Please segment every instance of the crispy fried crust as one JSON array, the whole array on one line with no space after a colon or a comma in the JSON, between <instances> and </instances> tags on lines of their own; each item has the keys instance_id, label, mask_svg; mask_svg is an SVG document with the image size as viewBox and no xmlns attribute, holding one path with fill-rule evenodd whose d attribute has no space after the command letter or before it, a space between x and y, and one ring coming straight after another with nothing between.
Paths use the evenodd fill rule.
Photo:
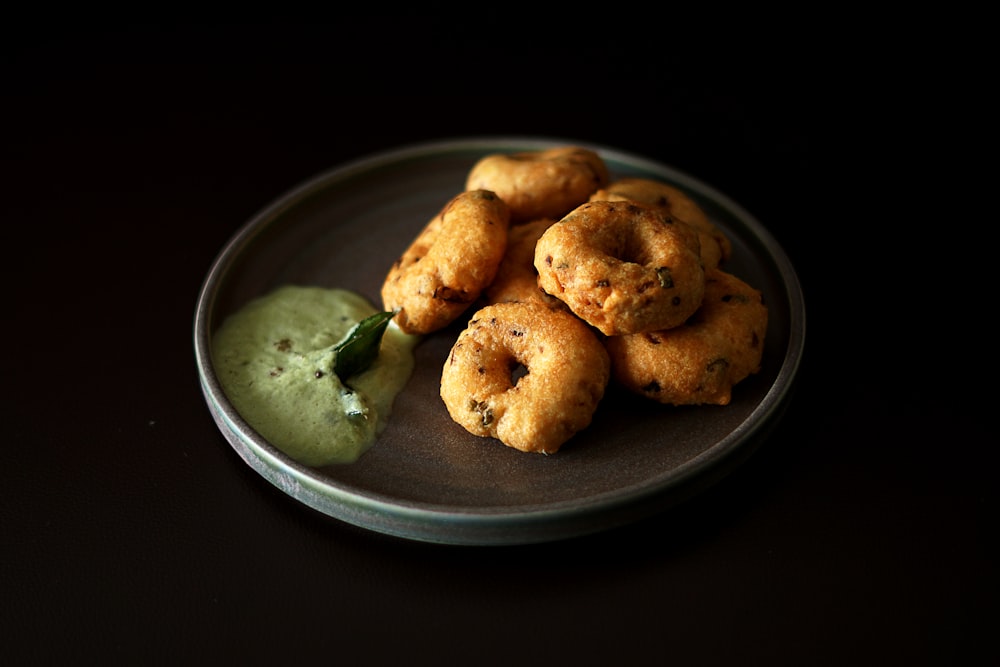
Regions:
<instances>
[{"instance_id":1,"label":"crispy fried crust","mask_svg":"<svg viewBox=\"0 0 1000 667\"><path fill-rule=\"evenodd\" d=\"M611 357L614 379L629 390L664 404L682 405L705 404L729 405L733 386L760 370L768 315L761 293L733 275L717 269L707 271L704 300L700 310L684 325L669 330L607 338L605 344Z\"/></svg>"},{"instance_id":2,"label":"crispy fried crust","mask_svg":"<svg viewBox=\"0 0 1000 667\"><path fill-rule=\"evenodd\" d=\"M534 261L542 289L565 302L574 313L606 335L622 335L670 328L680 325L700 307L704 291L704 276L698 236L690 226L676 223L662 211L630 202L595 201L582 205L548 228L537 242Z\"/></svg>"},{"instance_id":3,"label":"crispy fried crust","mask_svg":"<svg viewBox=\"0 0 1000 667\"><path fill-rule=\"evenodd\" d=\"M660 208L677 220L687 223L697 230L700 238L700 251L705 268L714 268L730 258L732 250L730 241L726 235L712 223L702 208L690 197L678 188L656 180L643 178L621 178L600 189L591 195L590 201L632 201Z\"/></svg>"},{"instance_id":4,"label":"crispy fried crust","mask_svg":"<svg viewBox=\"0 0 1000 667\"><path fill-rule=\"evenodd\" d=\"M453 420L474 435L496 438L508 446L525 452L554 453L575 434L589 425L610 379L610 361L606 350L592 330L578 318L566 311L552 309L538 302L506 302L485 306L474 314L454 345L442 371L440 394ZM528 372L514 380L521 366Z\"/></svg>"},{"instance_id":5,"label":"crispy fried crust","mask_svg":"<svg viewBox=\"0 0 1000 667\"><path fill-rule=\"evenodd\" d=\"M609 183L609 174L606 164L596 152L580 147L566 146L542 150L505 154L491 154L480 159L471 169L467 176L466 189L486 189L497 193L510 207L512 225L542 218L558 219L580 204L585 202L592 193Z\"/></svg>"},{"instance_id":6,"label":"crispy fried crust","mask_svg":"<svg viewBox=\"0 0 1000 667\"><path fill-rule=\"evenodd\" d=\"M447 326L471 305L492 281L505 252L510 212L505 202L494 193L486 190L471 190L457 195L429 222L389 270L380 292L385 310L400 309L394 318L401 329L409 334L426 334Z\"/></svg>"},{"instance_id":7,"label":"crispy fried crust","mask_svg":"<svg viewBox=\"0 0 1000 667\"><path fill-rule=\"evenodd\" d=\"M483 293L485 304L509 301L539 301L551 307L566 309L565 303L543 291L538 285L538 274L534 266L534 255L537 241L548 227L556 221L546 218L541 218L524 224L510 226L506 251L493 281Z\"/></svg>"}]
</instances>

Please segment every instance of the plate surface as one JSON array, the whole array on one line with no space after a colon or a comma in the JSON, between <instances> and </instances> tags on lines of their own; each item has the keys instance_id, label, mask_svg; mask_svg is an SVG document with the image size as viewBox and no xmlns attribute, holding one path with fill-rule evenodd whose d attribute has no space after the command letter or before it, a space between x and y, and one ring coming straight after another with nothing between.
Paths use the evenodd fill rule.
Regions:
<instances>
[{"instance_id":1,"label":"plate surface","mask_svg":"<svg viewBox=\"0 0 1000 667\"><path fill-rule=\"evenodd\" d=\"M725 195L672 167L604 146L571 141L533 138L471 138L402 147L332 169L288 192L245 224L220 252L203 283L194 318L194 347L202 390L219 429L241 458L264 478L300 502L337 519L382 533L427 542L474 545L533 543L573 537L618 526L666 508L714 483L749 455L779 419L801 360L805 336L805 309L799 281L786 255L763 225ZM471 436L451 420L438 394L441 367L466 319L425 339L416 347L416 367L409 383L396 400L388 427L373 447L355 463L313 469L294 462L258 435L231 406L221 389L212 364L210 339L224 318L251 299L285 283L352 289L380 307L380 288L388 268L442 205L463 189L466 174L477 159L489 153L531 150L572 143L598 151L615 177L638 176L661 179L688 192L733 242L732 258L722 267L763 292L770 315L761 372L736 386L730 406L667 407L637 398L610 386L590 426L550 456L520 452L493 440Z\"/></svg>"}]
</instances>

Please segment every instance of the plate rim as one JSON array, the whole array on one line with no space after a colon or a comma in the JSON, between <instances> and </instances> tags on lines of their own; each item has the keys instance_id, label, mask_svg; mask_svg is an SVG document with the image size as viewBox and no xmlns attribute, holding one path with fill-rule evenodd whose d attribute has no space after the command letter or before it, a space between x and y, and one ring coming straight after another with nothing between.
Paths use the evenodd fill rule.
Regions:
<instances>
[{"instance_id":1,"label":"plate rim","mask_svg":"<svg viewBox=\"0 0 1000 667\"><path fill-rule=\"evenodd\" d=\"M238 455L262 477L294 499L330 517L380 533L411 540L461 545L505 545L544 542L589 534L628 523L670 507L712 485L753 453L781 418L793 389L805 348L806 315L804 295L796 272L787 254L768 229L739 203L709 184L673 166L611 146L562 137L504 136L459 137L411 143L364 155L322 171L278 195L238 228L213 259L199 289L193 322L194 350L201 391L219 430ZM405 160L459 152L496 152L539 149L559 145L574 145L594 150L607 159L655 173L667 174L675 183L708 198L735 216L764 245L779 274L788 304L791 330L776 378L740 426L701 453L671 469L669 483L633 485L638 488L620 488L579 499L465 510L453 505L392 499L377 493L348 488L315 469L299 464L259 436L225 399L211 362L210 335L217 288L243 248L297 203L343 179Z\"/></svg>"}]
</instances>

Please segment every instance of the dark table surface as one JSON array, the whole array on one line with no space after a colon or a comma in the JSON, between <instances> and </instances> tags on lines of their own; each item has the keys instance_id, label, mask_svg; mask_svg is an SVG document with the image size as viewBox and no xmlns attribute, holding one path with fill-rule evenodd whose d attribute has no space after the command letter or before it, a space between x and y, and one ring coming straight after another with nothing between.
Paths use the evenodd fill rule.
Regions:
<instances>
[{"instance_id":1,"label":"dark table surface","mask_svg":"<svg viewBox=\"0 0 1000 667\"><path fill-rule=\"evenodd\" d=\"M4 481L0 486L0 651L32 664L183 662L197 658L288 664L304 658L378 665L425 657L446 664L985 664L999 655L989 635L997 620L996 440L990 415L993 389L970 385L987 339L971 324L947 326L946 287L927 279L938 260L909 251L914 228L869 216L853 172L831 167L845 134L829 105L850 96L854 77L827 62L806 37L764 48L694 49L619 31L587 47L563 36L514 45L501 27L396 15L343 25L131 27L45 32L8 26L3 52L3 265L8 286L3 316ZM246 466L217 430L200 391L192 346L194 305L207 270L228 239L254 214L295 185L333 166L407 143L467 136L533 136L565 138L611 146L673 166L728 194L765 225L791 258L803 286L808 313L806 352L786 415L768 440L733 473L687 503L630 525L567 541L508 547L456 547L401 540L342 523L302 506Z\"/></svg>"}]
</instances>

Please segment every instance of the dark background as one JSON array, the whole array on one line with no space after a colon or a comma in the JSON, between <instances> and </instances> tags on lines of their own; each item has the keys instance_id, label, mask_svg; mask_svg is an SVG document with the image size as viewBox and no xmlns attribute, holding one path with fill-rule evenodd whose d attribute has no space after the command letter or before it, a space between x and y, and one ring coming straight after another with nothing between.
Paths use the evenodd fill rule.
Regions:
<instances>
[{"instance_id":1,"label":"dark background","mask_svg":"<svg viewBox=\"0 0 1000 667\"><path fill-rule=\"evenodd\" d=\"M306 659L386 664L425 658L443 663L987 665L998 653L988 635L997 623L996 446L990 414L994 362L976 311L958 306L972 280L946 260L973 253L977 240L953 231L960 221L884 215L886 112L870 94L883 69L870 61L863 71L815 36L716 31L611 14L586 28L521 22L499 10L475 18L427 10L347 18L335 24L66 27L8 24L2 46L2 220L4 276L2 401L6 456L0 494L0 650L22 663L177 662L200 658L253 662ZM558 543L505 548L461 548L406 542L337 523L294 502L243 464L218 432L200 394L192 347L192 318L201 281L226 240L257 211L300 182L346 161L417 141L491 135L556 137L608 145L674 166L726 193L769 228L797 267L808 307L806 355L787 414L768 442L744 465L708 492L671 511L614 531Z\"/></svg>"}]
</instances>

